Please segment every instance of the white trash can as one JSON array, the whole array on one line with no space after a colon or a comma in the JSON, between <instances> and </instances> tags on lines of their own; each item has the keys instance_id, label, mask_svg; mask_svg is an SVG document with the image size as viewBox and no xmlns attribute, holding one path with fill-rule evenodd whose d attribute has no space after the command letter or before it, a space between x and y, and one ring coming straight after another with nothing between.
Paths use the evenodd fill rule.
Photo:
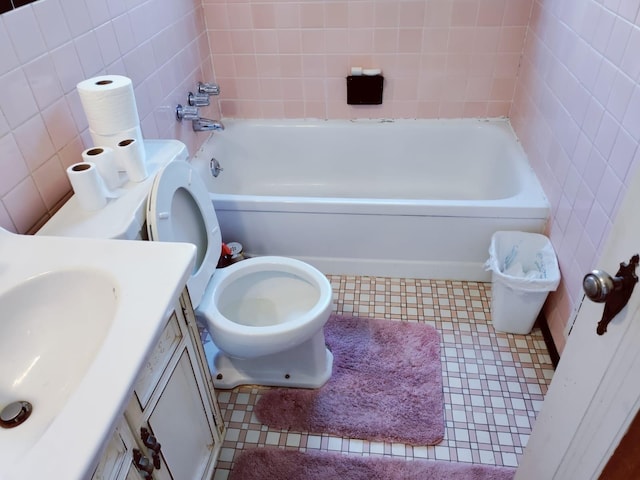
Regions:
<instances>
[{"instance_id":1,"label":"white trash can","mask_svg":"<svg viewBox=\"0 0 640 480\"><path fill-rule=\"evenodd\" d=\"M494 329L498 331L516 334L529 334L549 292L556 290L560 280L560 273L555 252L548 238L540 234L515 231L498 231L492 237L489 252L490 256L485 265L485 270L492 270L492 285L491 316Z\"/></svg>"}]
</instances>

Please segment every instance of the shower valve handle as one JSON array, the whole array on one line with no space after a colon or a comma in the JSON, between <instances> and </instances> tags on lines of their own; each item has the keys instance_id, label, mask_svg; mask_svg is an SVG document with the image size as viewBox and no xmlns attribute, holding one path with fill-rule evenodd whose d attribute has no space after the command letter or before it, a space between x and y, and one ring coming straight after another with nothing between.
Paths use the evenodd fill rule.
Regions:
<instances>
[{"instance_id":1,"label":"shower valve handle","mask_svg":"<svg viewBox=\"0 0 640 480\"><path fill-rule=\"evenodd\" d=\"M198 107L196 106L184 106L179 104L176 108L176 117L178 121L187 120L198 120L200 119Z\"/></svg>"},{"instance_id":2,"label":"shower valve handle","mask_svg":"<svg viewBox=\"0 0 640 480\"><path fill-rule=\"evenodd\" d=\"M207 83L199 82L198 85L198 93L209 95L216 95L216 96L220 94L220 86L214 83Z\"/></svg>"},{"instance_id":3,"label":"shower valve handle","mask_svg":"<svg viewBox=\"0 0 640 480\"><path fill-rule=\"evenodd\" d=\"M205 93L197 93L189 92L188 97L188 102L190 106L194 106L198 107L205 106L209 106L210 104L209 95Z\"/></svg>"}]
</instances>

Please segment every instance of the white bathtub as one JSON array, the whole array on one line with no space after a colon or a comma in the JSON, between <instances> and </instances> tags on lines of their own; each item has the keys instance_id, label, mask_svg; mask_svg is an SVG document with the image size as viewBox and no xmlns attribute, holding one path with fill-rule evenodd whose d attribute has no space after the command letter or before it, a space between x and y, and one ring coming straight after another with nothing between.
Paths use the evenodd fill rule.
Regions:
<instances>
[{"instance_id":1,"label":"white bathtub","mask_svg":"<svg viewBox=\"0 0 640 480\"><path fill-rule=\"evenodd\" d=\"M549 212L549 204L507 120L464 120L336 121L278 121L225 120L226 130L211 136L191 160L206 182L221 225L224 241L240 241L249 255L283 255L307 261L326 273L487 281L491 277L483 269L492 233L499 230L543 231ZM216 179L210 174L210 160L216 158L224 169Z\"/></svg>"}]
</instances>

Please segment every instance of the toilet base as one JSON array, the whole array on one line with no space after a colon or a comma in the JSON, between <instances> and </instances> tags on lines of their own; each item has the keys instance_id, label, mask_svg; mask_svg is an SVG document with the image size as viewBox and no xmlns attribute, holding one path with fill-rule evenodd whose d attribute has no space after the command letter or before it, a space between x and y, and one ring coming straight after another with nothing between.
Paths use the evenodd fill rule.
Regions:
<instances>
[{"instance_id":1,"label":"toilet base","mask_svg":"<svg viewBox=\"0 0 640 480\"><path fill-rule=\"evenodd\" d=\"M288 350L265 356L248 359L232 357L219 350L213 341L207 342L205 346L205 350L215 388L222 389L231 389L239 385L257 385L283 387L308 388L319 388L327 382L332 372L333 354L326 348L324 334L322 329L308 340L299 345Z\"/></svg>"}]
</instances>

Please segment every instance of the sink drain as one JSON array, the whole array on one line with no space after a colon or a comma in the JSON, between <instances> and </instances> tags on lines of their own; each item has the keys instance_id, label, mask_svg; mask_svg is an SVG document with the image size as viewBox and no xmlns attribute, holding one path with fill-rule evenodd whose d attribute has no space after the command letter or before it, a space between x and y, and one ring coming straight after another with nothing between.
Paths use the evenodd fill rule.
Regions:
<instances>
[{"instance_id":1,"label":"sink drain","mask_svg":"<svg viewBox=\"0 0 640 480\"><path fill-rule=\"evenodd\" d=\"M33 409L31 403L24 401L17 401L11 403L3 408L0 412L0 427L5 428L12 428L21 424L27 420L31 414Z\"/></svg>"}]
</instances>

